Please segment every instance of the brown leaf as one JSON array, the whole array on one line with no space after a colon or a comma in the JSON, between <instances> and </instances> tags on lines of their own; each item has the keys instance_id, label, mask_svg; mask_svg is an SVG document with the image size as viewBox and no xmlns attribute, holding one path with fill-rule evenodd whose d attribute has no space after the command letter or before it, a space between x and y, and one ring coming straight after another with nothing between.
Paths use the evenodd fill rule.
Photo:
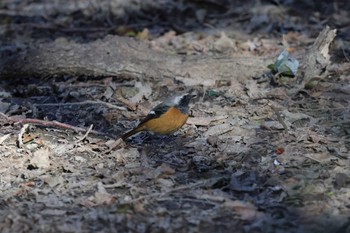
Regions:
<instances>
[{"instance_id":1,"label":"brown leaf","mask_svg":"<svg viewBox=\"0 0 350 233\"><path fill-rule=\"evenodd\" d=\"M264 217L264 213L257 210L257 208L252 204L247 202L241 201L235 200L237 201L226 201L223 205L226 207L233 209L240 217L240 219L250 221L260 219L263 217Z\"/></svg>"}]
</instances>

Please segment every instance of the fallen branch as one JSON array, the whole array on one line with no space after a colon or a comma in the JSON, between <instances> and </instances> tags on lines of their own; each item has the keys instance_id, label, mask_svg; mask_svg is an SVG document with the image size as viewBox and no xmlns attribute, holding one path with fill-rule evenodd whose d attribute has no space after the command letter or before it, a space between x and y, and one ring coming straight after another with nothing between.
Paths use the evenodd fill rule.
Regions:
<instances>
[{"instance_id":1,"label":"fallen branch","mask_svg":"<svg viewBox=\"0 0 350 233\"><path fill-rule=\"evenodd\" d=\"M267 65L272 63L272 60L265 57L252 56L248 57L229 57L187 56L162 53L150 49L147 43L126 37L108 36L106 38L89 43L81 44L71 41L57 41L35 45L11 55L5 54L0 61L0 75L4 77L51 76L69 74L67 75L115 76L126 79L135 78L158 80L165 78L175 78L183 82L187 85L196 85L213 86L217 80L228 79L246 80L248 78L259 76L267 71ZM326 27L320 34L306 54L303 54L300 70L304 83L309 82L312 78L320 76L329 62L329 46L336 36L336 31Z\"/></svg>"},{"instance_id":2,"label":"fallen branch","mask_svg":"<svg viewBox=\"0 0 350 233\"><path fill-rule=\"evenodd\" d=\"M72 130L77 133L78 132L86 132L89 130L84 128L74 126L56 121L52 121L36 119L29 118L21 119L14 117L10 117L0 112L0 116L1 116L7 120L8 122L13 123L16 125L19 124L30 124L43 126L47 127L60 128ZM100 132L93 130L88 131L93 134L99 135L103 135L105 134Z\"/></svg>"},{"instance_id":3,"label":"fallen branch","mask_svg":"<svg viewBox=\"0 0 350 233\"><path fill-rule=\"evenodd\" d=\"M11 57L7 54L4 58L0 60L0 74L4 77L50 76L63 74L74 75L109 76L116 76L119 78L147 78L155 80L165 78L176 78L184 82L188 85L215 85L215 80L226 79L237 79L242 80L260 75L267 70L267 65L272 62L268 59L254 56L246 57L222 57L194 56L188 56L168 54L155 51L149 48L148 44L144 42L140 42L130 38L114 36L108 36L102 40L97 40L91 43L81 44L71 41L57 41L50 43L39 44L15 53Z\"/></svg>"},{"instance_id":4,"label":"fallen branch","mask_svg":"<svg viewBox=\"0 0 350 233\"><path fill-rule=\"evenodd\" d=\"M150 200L153 198L156 198L168 195L175 192L187 190L193 190L193 189L201 187L201 188L205 187L209 187L211 186L219 180L223 179L221 178L223 177L213 177L215 178L210 178L206 180L202 180L197 182L185 185L183 185L157 193L153 193L148 195L141 196L137 198L130 200L126 201L122 201L118 204L130 204L138 202L145 199Z\"/></svg>"},{"instance_id":5,"label":"fallen branch","mask_svg":"<svg viewBox=\"0 0 350 233\"><path fill-rule=\"evenodd\" d=\"M336 29L331 30L329 26L326 26L320 33L316 39L314 43L305 55L302 61L303 66L302 67L302 73L304 73L303 78L303 87L314 78L316 78L322 75L326 69L326 68L330 63L329 46L333 41L336 35Z\"/></svg>"},{"instance_id":6,"label":"fallen branch","mask_svg":"<svg viewBox=\"0 0 350 233\"><path fill-rule=\"evenodd\" d=\"M114 109L122 110L126 110L126 108L124 107L122 107L109 103L98 100L94 101L90 100L86 101L79 102L61 103L51 103L35 104L32 105L36 106L66 106L83 105L87 105L92 104L103 105L109 108Z\"/></svg>"},{"instance_id":7,"label":"fallen branch","mask_svg":"<svg viewBox=\"0 0 350 233\"><path fill-rule=\"evenodd\" d=\"M87 138L88 134L92 131L93 125L92 123L90 126L83 136L84 137L79 138L81 139L76 140L76 143L83 141Z\"/></svg>"}]
</instances>

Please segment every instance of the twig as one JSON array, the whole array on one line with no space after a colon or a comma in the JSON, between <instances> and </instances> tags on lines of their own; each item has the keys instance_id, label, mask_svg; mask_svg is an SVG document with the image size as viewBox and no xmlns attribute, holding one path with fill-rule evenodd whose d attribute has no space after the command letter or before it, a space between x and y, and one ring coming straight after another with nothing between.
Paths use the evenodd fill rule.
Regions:
<instances>
[{"instance_id":1,"label":"twig","mask_svg":"<svg viewBox=\"0 0 350 233\"><path fill-rule=\"evenodd\" d=\"M196 195L192 197L194 198L187 197L189 198L181 198L181 201L191 202L195 203L208 204L215 206L217 206L219 201L214 200L210 200L201 196L202 195ZM175 199L172 197L164 197L157 200L161 201L172 201ZM216 199L220 199L221 198L219 197ZM224 198L222 197L221 197L222 200ZM224 202L223 200L222 202Z\"/></svg>"},{"instance_id":2,"label":"twig","mask_svg":"<svg viewBox=\"0 0 350 233\"><path fill-rule=\"evenodd\" d=\"M109 153L113 150L119 148L119 146L123 144L125 142L120 138L118 138L111 146L105 153L104 151L104 154L108 154Z\"/></svg>"},{"instance_id":3,"label":"twig","mask_svg":"<svg viewBox=\"0 0 350 233\"><path fill-rule=\"evenodd\" d=\"M29 126L29 124L24 124L20 131L18 135L17 141L18 143L18 147L21 148L23 147L23 134L25 133Z\"/></svg>"},{"instance_id":4,"label":"twig","mask_svg":"<svg viewBox=\"0 0 350 233\"><path fill-rule=\"evenodd\" d=\"M86 132L83 136L84 137L82 137L76 141L76 143L80 142L86 139L88 135L91 131L93 127L93 125L92 123Z\"/></svg>"},{"instance_id":5,"label":"twig","mask_svg":"<svg viewBox=\"0 0 350 233\"><path fill-rule=\"evenodd\" d=\"M223 177L214 177L216 178L211 178L207 180L201 181L196 182L191 184L186 185L182 185L172 189L166 190L165 192L155 193L154 193L136 198L129 201L122 202L119 204L131 204L139 201L145 199L149 199L155 197L160 197L166 195L167 195L170 193L178 191L185 190L189 189L190 190L196 187L200 187L207 186L211 184L216 182L222 178Z\"/></svg>"},{"instance_id":6,"label":"twig","mask_svg":"<svg viewBox=\"0 0 350 233\"><path fill-rule=\"evenodd\" d=\"M6 134L1 137L0 138L0 145L8 138L11 136L11 133L7 133L9 134Z\"/></svg>"},{"instance_id":7,"label":"twig","mask_svg":"<svg viewBox=\"0 0 350 233\"><path fill-rule=\"evenodd\" d=\"M82 102L63 103L50 103L38 104L34 104L34 106L70 106L77 105L94 104L99 104L107 106L105 107L121 110L126 110L126 108L124 107L117 106L113 104L101 101L84 101Z\"/></svg>"},{"instance_id":8,"label":"twig","mask_svg":"<svg viewBox=\"0 0 350 233\"><path fill-rule=\"evenodd\" d=\"M88 130L87 129L79 127L74 126L56 121L52 121L36 119L28 118L23 119L19 119L15 117L10 117L0 112L0 116L4 117L7 121L14 123L15 125L20 124L31 124L43 126L48 127L59 128L68 129L72 130L76 132L85 132ZM90 130L89 134L90 133L98 135L105 135L104 133L93 130Z\"/></svg>"},{"instance_id":9,"label":"twig","mask_svg":"<svg viewBox=\"0 0 350 233\"><path fill-rule=\"evenodd\" d=\"M8 121L10 121L8 116L5 114L1 112L0 111L0 116L4 118Z\"/></svg>"},{"instance_id":10,"label":"twig","mask_svg":"<svg viewBox=\"0 0 350 233\"><path fill-rule=\"evenodd\" d=\"M73 27L69 28L51 24L45 24L27 23L21 23L20 26L24 26L31 27L39 29L48 30L54 30L69 33L74 32L78 33L101 32L105 32L112 31L120 29L120 27L84 27ZM149 25L149 23L141 23L135 24L137 23L129 25L129 27L131 27L140 26L145 27ZM8 12L9 16L13 16L12 13L14 12Z\"/></svg>"},{"instance_id":11,"label":"twig","mask_svg":"<svg viewBox=\"0 0 350 233\"><path fill-rule=\"evenodd\" d=\"M270 103L268 104L274 112L276 116L279 123L282 124L283 127L286 133L288 133L288 127L282 118L281 115L280 111L275 107L271 104Z\"/></svg>"},{"instance_id":12,"label":"twig","mask_svg":"<svg viewBox=\"0 0 350 233\"><path fill-rule=\"evenodd\" d=\"M68 28L60 27L55 25L49 24L45 24L27 23L22 23L21 26L33 27L34 28L40 29L53 30L65 32L85 32L83 33L90 32L103 32L113 30L113 28L109 27L98 27L92 28L94 27L88 28L77 28L79 27L72 28Z\"/></svg>"}]
</instances>

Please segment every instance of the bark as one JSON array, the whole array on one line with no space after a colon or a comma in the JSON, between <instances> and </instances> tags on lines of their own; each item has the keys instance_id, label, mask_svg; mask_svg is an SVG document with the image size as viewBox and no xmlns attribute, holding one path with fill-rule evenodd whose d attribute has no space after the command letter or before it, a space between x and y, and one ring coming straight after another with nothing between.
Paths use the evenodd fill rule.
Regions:
<instances>
[{"instance_id":1,"label":"bark","mask_svg":"<svg viewBox=\"0 0 350 233\"><path fill-rule=\"evenodd\" d=\"M331 30L327 25L320 33L316 39L314 43L310 48L304 57L301 63L302 65L301 71L304 73L303 78L303 86L309 82L314 78L318 78L326 71L327 67L330 63L329 47L332 42L336 36L336 29Z\"/></svg>"}]
</instances>

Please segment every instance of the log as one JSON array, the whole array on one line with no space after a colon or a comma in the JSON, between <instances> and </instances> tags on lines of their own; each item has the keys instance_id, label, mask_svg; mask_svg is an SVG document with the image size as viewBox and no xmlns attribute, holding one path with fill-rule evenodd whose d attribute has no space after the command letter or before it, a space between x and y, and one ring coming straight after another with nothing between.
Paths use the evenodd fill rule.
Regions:
<instances>
[{"instance_id":1,"label":"log","mask_svg":"<svg viewBox=\"0 0 350 233\"><path fill-rule=\"evenodd\" d=\"M274 61L258 57L228 57L190 56L163 53L155 51L149 48L147 44L141 41L137 41L131 38L115 36L107 36L106 38L83 44L78 43L62 39L49 43L44 43L30 46L29 48L8 56L2 54L0 64L0 74L3 78L8 77L24 77L33 76L44 77L56 75L74 75L97 76L115 76L118 78L149 78L155 80L165 77L175 78L182 81L188 85L213 85L215 80L230 79L245 79L260 75L267 70L266 66Z\"/></svg>"},{"instance_id":2,"label":"log","mask_svg":"<svg viewBox=\"0 0 350 233\"><path fill-rule=\"evenodd\" d=\"M273 63L273 59L261 57L211 57L203 55L189 56L163 53L150 49L146 43L129 38L110 35L103 39L83 44L63 39L31 46L19 52L8 55L1 54L0 67L0 77L24 77L33 76L44 77L58 75L113 76L126 79L135 78L158 80L164 77L175 78L183 82L187 85L214 85L216 80L226 80L235 79L239 81L259 76L268 71L267 65ZM314 77L320 75L329 63L328 49L336 34L336 30L326 27L320 34L306 54L301 62L300 73L304 84Z\"/></svg>"}]
</instances>

